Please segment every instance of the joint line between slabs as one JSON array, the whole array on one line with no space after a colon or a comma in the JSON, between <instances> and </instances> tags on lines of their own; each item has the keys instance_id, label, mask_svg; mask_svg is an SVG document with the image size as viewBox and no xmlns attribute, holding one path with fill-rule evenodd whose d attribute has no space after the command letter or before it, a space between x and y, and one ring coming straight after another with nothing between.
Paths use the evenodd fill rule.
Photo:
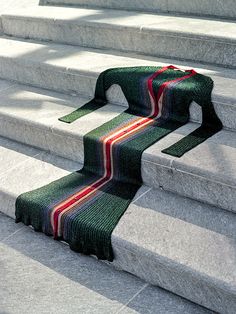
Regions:
<instances>
[{"instance_id":1,"label":"joint line between slabs","mask_svg":"<svg viewBox=\"0 0 236 314\"><path fill-rule=\"evenodd\" d=\"M114 313L117 314L121 313L121 311L125 309L128 304L134 300L142 291L146 289L149 285L147 282L146 284L144 284L142 288L135 294L134 295L129 301L125 304L116 312Z\"/></svg>"},{"instance_id":2,"label":"joint line between slabs","mask_svg":"<svg viewBox=\"0 0 236 314\"><path fill-rule=\"evenodd\" d=\"M24 228L24 226L20 228L5 238L0 242L4 243L17 233Z\"/></svg>"},{"instance_id":3,"label":"joint line between slabs","mask_svg":"<svg viewBox=\"0 0 236 314\"><path fill-rule=\"evenodd\" d=\"M144 192L138 197L131 202L132 204L136 202L137 201L151 190L153 189L151 188L148 189L148 190Z\"/></svg>"}]
</instances>

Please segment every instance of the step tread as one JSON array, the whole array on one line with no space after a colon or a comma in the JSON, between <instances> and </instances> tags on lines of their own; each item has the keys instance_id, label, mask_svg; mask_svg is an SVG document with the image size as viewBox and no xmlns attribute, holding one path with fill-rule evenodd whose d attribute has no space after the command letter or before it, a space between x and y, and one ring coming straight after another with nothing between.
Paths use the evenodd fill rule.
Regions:
<instances>
[{"instance_id":1,"label":"step tread","mask_svg":"<svg viewBox=\"0 0 236 314\"><path fill-rule=\"evenodd\" d=\"M202 299L201 303L214 309L224 309L224 313L231 313L235 310L236 280L235 262L236 238L236 215L228 212L171 194L161 190L148 189L143 186L114 231L112 237L112 243L116 256L114 264L149 281L186 297L191 300ZM14 217L14 203L17 196L21 193L35 188L50 182L79 168L79 164L63 159L18 143L0 138L0 157L1 161L0 178L1 210L9 216ZM195 281L190 290L189 278Z\"/></svg>"},{"instance_id":2,"label":"step tread","mask_svg":"<svg viewBox=\"0 0 236 314\"><path fill-rule=\"evenodd\" d=\"M236 23L229 21L222 20L204 19L193 17L174 16L154 13L156 14L138 12L103 9L69 8L55 7L40 6L42 7L34 7L26 9L17 9L3 15L2 17L4 25L4 19L10 18L15 19L19 18L28 19L37 19L50 20L54 23L61 21L73 24L82 24L86 25L93 24L99 25L99 27L112 27L132 28L144 33L148 31L163 32L174 35L175 34L180 34L188 36L200 36L203 38L213 38L221 40L225 40L234 42L236 39ZM186 30L186 24L188 24L188 28Z\"/></svg>"},{"instance_id":3,"label":"step tread","mask_svg":"<svg viewBox=\"0 0 236 314\"><path fill-rule=\"evenodd\" d=\"M12 313L16 307L19 313L29 313L29 308L35 313L58 313L56 314L93 312L100 313L115 313L119 310L123 314L129 314L148 311L152 313L160 312L180 314L208 314L213 313L203 308L158 287L152 287L141 280L98 261L90 257L77 254L68 249L68 247L43 235L35 232L30 228L24 227L20 224L15 224L13 220L0 213L1 265L1 277L8 278L1 283L1 296L4 301L0 303L2 313ZM27 266L27 272L22 276L16 274L22 271ZM63 286L63 296L60 290ZM24 289L21 288L24 283ZM34 301L37 296L37 302Z\"/></svg>"},{"instance_id":4,"label":"step tread","mask_svg":"<svg viewBox=\"0 0 236 314\"><path fill-rule=\"evenodd\" d=\"M91 75L97 78L100 73L110 67L143 66L147 65L154 66L164 66L173 62L184 69L194 66L194 69L200 73L211 76L215 82L215 88L213 92L213 96L227 96L235 100L236 98L235 86L236 74L235 70L211 66L203 66L198 63L188 62L174 61L170 59L156 58L152 58L143 56L139 56L135 54L119 53L113 51L75 46L51 43L38 42L26 40L21 40L16 38L0 37L0 56L4 57L13 58L40 63L53 66L56 66L64 70L79 74L82 73Z\"/></svg>"},{"instance_id":5,"label":"step tread","mask_svg":"<svg viewBox=\"0 0 236 314\"><path fill-rule=\"evenodd\" d=\"M0 114L1 126L0 131L1 135L56 153L83 163L83 136L87 133L120 114L125 108L121 106L109 104L90 114L83 117L71 124L61 123L58 118L72 111L79 106L84 104L88 99L79 97L75 97L30 87L10 83L9 88L0 92ZM165 189L174 191L177 187L183 190L177 192L184 195L191 192L193 198L209 197L212 192L211 200L213 204L224 207L230 202L229 210L236 211L236 140L236 133L223 130L180 158L176 158L162 153L161 150L168 147L197 127L196 123L189 123L150 147L143 153L142 162L143 179L146 184L153 186L161 186ZM185 183L186 177L200 184L203 191L199 192L199 187L193 184L189 186ZM211 187L216 184L221 190L217 194ZM157 173L161 168L164 172L163 174ZM177 176L181 177L183 182L175 182L181 179ZM229 190L225 195L223 189ZM177 179L170 180L172 176ZM7 83L3 82L3 87Z\"/></svg>"}]
</instances>

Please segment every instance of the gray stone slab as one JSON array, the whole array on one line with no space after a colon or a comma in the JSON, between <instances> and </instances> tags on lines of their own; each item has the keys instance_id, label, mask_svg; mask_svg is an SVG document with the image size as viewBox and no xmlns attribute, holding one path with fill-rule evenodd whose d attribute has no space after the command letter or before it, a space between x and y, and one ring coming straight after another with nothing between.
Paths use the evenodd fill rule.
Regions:
<instances>
[{"instance_id":1,"label":"gray stone slab","mask_svg":"<svg viewBox=\"0 0 236 314\"><path fill-rule=\"evenodd\" d=\"M14 84L15 83L4 80L0 79L0 94L1 94L7 90L8 89L14 86Z\"/></svg>"},{"instance_id":2,"label":"gray stone slab","mask_svg":"<svg viewBox=\"0 0 236 314\"><path fill-rule=\"evenodd\" d=\"M135 10L155 12L168 12L188 14L194 15L193 14L204 16L205 15L218 16L226 18L236 18L236 5L234 0L222 0L218 1L212 0L197 0L199 1L191 0L182 0L178 1L174 0L143 0L139 1L135 0L118 1L112 0L70 0L40 0L41 4L59 5L72 6L70 5L76 6L97 7L113 9Z\"/></svg>"},{"instance_id":3,"label":"gray stone slab","mask_svg":"<svg viewBox=\"0 0 236 314\"><path fill-rule=\"evenodd\" d=\"M132 10L150 11L155 12L153 11L162 12L167 12L168 10L167 0L148 0L147 1L143 0L138 1L136 0L125 1L105 0L99 0L101 1L95 0L96 1L88 0L40 0L41 5L55 5L76 6L93 7L97 7L113 9Z\"/></svg>"},{"instance_id":4,"label":"gray stone slab","mask_svg":"<svg viewBox=\"0 0 236 314\"><path fill-rule=\"evenodd\" d=\"M31 147L29 147L26 151L22 146L15 142L2 138L0 138L0 162L1 166L0 171L0 178L6 175L11 171L14 171L17 167L21 165L29 159L35 157L39 154L38 150Z\"/></svg>"},{"instance_id":5,"label":"gray stone slab","mask_svg":"<svg viewBox=\"0 0 236 314\"><path fill-rule=\"evenodd\" d=\"M167 137L153 145L143 153L142 164L142 176L145 184L155 187L161 187L167 190L223 208L235 212L236 196L235 190L236 186L235 168L236 154L236 138L234 132L222 131L192 150L187 153L181 158L177 158L161 153L161 150L168 147L173 144L199 126L190 123L172 133Z\"/></svg>"},{"instance_id":6,"label":"gray stone slab","mask_svg":"<svg viewBox=\"0 0 236 314\"><path fill-rule=\"evenodd\" d=\"M5 279L0 288L0 293L2 301L1 310L13 313L49 313L53 312L66 313L78 312L83 313L142 313L145 304L140 302L147 292L153 304L147 310L151 313L156 313L165 309L170 311L176 308L176 314L181 310L185 313L206 313L210 312L199 306L159 288L152 288L140 280L134 277L98 261L91 257L87 257L73 252L66 246L28 228L24 228L0 245L1 255L0 261L1 265L1 276ZM8 228L13 223L6 218L0 216L0 223L2 218ZM23 283L26 289L21 289Z\"/></svg>"},{"instance_id":7,"label":"gray stone slab","mask_svg":"<svg viewBox=\"0 0 236 314\"><path fill-rule=\"evenodd\" d=\"M52 7L52 8L42 6L34 9L16 11L2 16L2 26L5 34L18 37L40 39L95 48L103 48L114 49L120 51L129 51L154 56L161 56L208 63L222 65L230 67L236 67L236 24L232 22L208 19L202 20L198 18L149 14L134 12L111 10L99 10ZM116 40L112 40L115 36Z\"/></svg>"},{"instance_id":8,"label":"gray stone slab","mask_svg":"<svg viewBox=\"0 0 236 314\"><path fill-rule=\"evenodd\" d=\"M173 314L213 314L214 312L198 306L197 305L182 299L182 302L180 302L179 297L173 294L173 295L164 290L160 290L156 291L156 287L149 286L143 290L140 294L131 301L128 304L126 308L123 309L118 313L127 314L137 313L142 314L154 314L158 313Z\"/></svg>"},{"instance_id":9,"label":"gray stone slab","mask_svg":"<svg viewBox=\"0 0 236 314\"><path fill-rule=\"evenodd\" d=\"M29 228L20 231L7 240L0 246L1 256L0 260L1 266L1 285L0 289L1 303L1 312L12 313L105 313L115 313L133 297L145 284L140 280L130 275L114 269L103 263L98 262L94 258L82 256L73 252L66 246L49 238L42 234L38 234Z\"/></svg>"},{"instance_id":10,"label":"gray stone slab","mask_svg":"<svg viewBox=\"0 0 236 314\"><path fill-rule=\"evenodd\" d=\"M173 0L168 0L168 10L171 12L176 12L189 14L204 15L209 15L222 17L231 18L235 21L236 15L236 4L234 0L217 0L219 1L211 0L206 0L208 1L202 0L181 0L177 1Z\"/></svg>"},{"instance_id":11,"label":"gray stone slab","mask_svg":"<svg viewBox=\"0 0 236 314\"><path fill-rule=\"evenodd\" d=\"M22 1L14 0L10 0L6 1L1 1L0 6L0 14L1 14L8 11L13 8L27 8L31 6L36 6L40 3L39 2L38 0L20 0Z\"/></svg>"},{"instance_id":12,"label":"gray stone slab","mask_svg":"<svg viewBox=\"0 0 236 314\"><path fill-rule=\"evenodd\" d=\"M53 124L58 123L58 118L71 112L88 101L88 100L81 97L75 97L48 91L33 88L25 86L17 85L0 94L0 135L39 148L56 153L58 148L60 156L70 157L68 146L69 143L58 142L58 138L55 131L53 134ZM78 144L78 137L73 140L74 142L75 151L78 155L78 151L83 150ZM67 151L67 155L63 154L65 149Z\"/></svg>"},{"instance_id":13,"label":"gray stone slab","mask_svg":"<svg viewBox=\"0 0 236 314\"><path fill-rule=\"evenodd\" d=\"M1 213L0 214L0 241L3 241L7 239L11 236L15 234L17 232L22 228L22 225L20 224L15 224L13 220L9 217L6 216Z\"/></svg>"},{"instance_id":14,"label":"gray stone slab","mask_svg":"<svg viewBox=\"0 0 236 314\"><path fill-rule=\"evenodd\" d=\"M152 284L157 285L213 310L222 313L235 313L236 307L236 274L235 270L236 256L236 236L235 229L236 219L235 214L166 192L159 190L151 190L129 207L114 231L112 237L112 243L115 253L115 265L144 279Z\"/></svg>"}]
</instances>

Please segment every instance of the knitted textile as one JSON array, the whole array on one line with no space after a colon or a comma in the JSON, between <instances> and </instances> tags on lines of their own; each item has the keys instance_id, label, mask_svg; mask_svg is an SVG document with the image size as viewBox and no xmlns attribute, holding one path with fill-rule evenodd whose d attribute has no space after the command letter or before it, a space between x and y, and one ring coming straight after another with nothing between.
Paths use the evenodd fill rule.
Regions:
<instances>
[{"instance_id":1,"label":"knitted textile","mask_svg":"<svg viewBox=\"0 0 236 314\"><path fill-rule=\"evenodd\" d=\"M20 195L16 202L16 222L21 221L48 235L53 235L55 239L62 239L67 242L73 250L87 254L93 254L102 259L113 260L113 253L111 243L111 234L118 222L142 184L141 171L141 157L144 150L171 132L188 122L189 118L189 106L193 100L201 106L203 114L203 121L201 127L162 152L179 157L220 130L222 125L215 112L211 100L213 81L208 77L199 74L192 70L182 71L172 66L162 67L139 67L110 69L102 73L97 80L95 98L87 104L67 116L59 119L69 123L107 104L106 91L112 84L119 84L129 104L129 108L118 116L94 130L84 136L84 167L80 170L36 190Z\"/></svg>"}]
</instances>

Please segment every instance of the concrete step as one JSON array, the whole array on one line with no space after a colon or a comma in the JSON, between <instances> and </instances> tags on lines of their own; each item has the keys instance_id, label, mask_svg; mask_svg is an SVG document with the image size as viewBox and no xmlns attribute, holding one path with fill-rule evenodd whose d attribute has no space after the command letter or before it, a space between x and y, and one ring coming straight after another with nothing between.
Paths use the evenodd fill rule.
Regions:
<instances>
[{"instance_id":1,"label":"concrete step","mask_svg":"<svg viewBox=\"0 0 236 314\"><path fill-rule=\"evenodd\" d=\"M141 57L134 54L116 53L114 51L98 50L71 46L48 43L38 43L30 41L22 41L14 38L10 39L1 37L0 40L0 77L10 80L14 80L22 83L58 91L71 94L79 94L88 97L93 97L97 76L105 69L115 67L146 65L152 65L161 66L173 64L173 60L152 58L143 56ZM177 66L185 68L193 67L198 71L203 74L211 76L215 83L212 97L215 108L225 127L236 131L236 93L235 89L236 79L236 71L219 67L207 66L202 69L202 65L185 62L178 62ZM107 95L110 102L116 104L127 105L122 93L117 89L112 88ZM193 106L191 113L192 121L201 121L201 116L198 106Z\"/></svg>"},{"instance_id":2,"label":"concrete step","mask_svg":"<svg viewBox=\"0 0 236 314\"><path fill-rule=\"evenodd\" d=\"M112 243L115 254L115 259L112 265L136 275L150 283L164 288L219 313L233 314L236 310L236 215L232 213L213 207L157 189L149 189L143 186L138 192L134 200L112 234ZM26 146L1 138L0 143L0 185L1 211L14 219L14 205L16 198L20 193L36 188L79 168L78 164ZM173 309L171 313L177 313ZM200 309L198 313L202 313ZM183 309L182 313L186 313Z\"/></svg>"},{"instance_id":3,"label":"concrete step","mask_svg":"<svg viewBox=\"0 0 236 314\"><path fill-rule=\"evenodd\" d=\"M88 256L83 256L69 250L67 246L40 233L36 233L30 228L15 223L12 219L0 213L0 241L1 263L0 274L3 279L0 286L1 302L1 313L23 313L27 314L50 313L64 314L71 313L107 313L114 314L120 313L124 314L147 313L151 314L160 313L185 314L208 314L212 312L163 289L151 286L142 280L126 272L117 269Z\"/></svg>"},{"instance_id":4,"label":"concrete step","mask_svg":"<svg viewBox=\"0 0 236 314\"><path fill-rule=\"evenodd\" d=\"M37 8L33 7L26 10L16 10L2 15L2 26L5 34L19 37L45 40L88 47L98 48L113 49L119 51L125 51L154 56L162 56L184 60L198 61L206 63L222 65L228 67L236 67L236 23L229 21L193 18L155 14L147 14L128 11L109 10L99 9L101 10L41 6Z\"/></svg>"},{"instance_id":5,"label":"concrete step","mask_svg":"<svg viewBox=\"0 0 236 314\"><path fill-rule=\"evenodd\" d=\"M184 196L217 206L236 213L236 133L224 130L186 154L181 158L177 158L161 153L161 150L171 145L200 125L194 123L190 123L172 133L145 151L142 157L142 176L146 185L174 192ZM109 104L69 125L58 120L58 118L72 111L79 106L84 104L88 99L77 97L73 97L29 87L16 85L10 86L3 80L2 85L3 90L0 94L0 135L34 146L64 157L83 163L83 136L90 131L115 117L126 109L122 106Z\"/></svg>"},{"instance_id":6,"label":"concrete step","mask_svg":"<svg viewBox=\"0 0 236 314\"><path fill-rule=\"evenodd\" d=\"M219 1L211 0L177 0L179 1L173 0L126 0L122 1L110 0L40 0L41 5L72 6L79 6L90 7L115 9L126 10L134 10L146 12L169 13L176 13L192 15L203 16L221 17L226 18L232 19L236 18L236 4L234 0L217 0Z\"/></svg>"}]
</instances>

